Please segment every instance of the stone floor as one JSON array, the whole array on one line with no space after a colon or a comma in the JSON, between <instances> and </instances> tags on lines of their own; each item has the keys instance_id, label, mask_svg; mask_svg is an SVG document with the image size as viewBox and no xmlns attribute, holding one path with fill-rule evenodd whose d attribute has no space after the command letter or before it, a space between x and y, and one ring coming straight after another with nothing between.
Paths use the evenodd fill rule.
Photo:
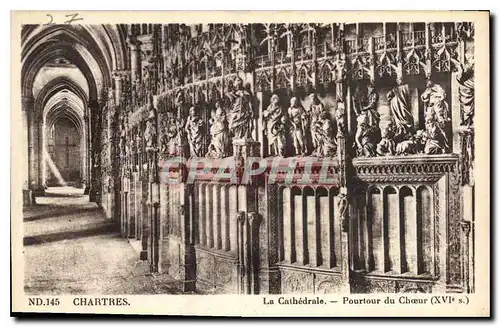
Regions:
<instances>
[{"instance_id":1,"label":"stone floor","mask_svg":"<svg viewBox=\"0 0 500 327\"><path fill-rule=\"evenodd\" d=\"M37 205L25 209L24 222L25 290L27 294L173 294L180 293L180 284L167 275L155 275L150 273L147 262L138 260L139 256L126 239L119 236L116 227L94 203L89 203L88 196L84 196L82 190L68 187L48 189L45 197L37 198Z\"/></svg>"}]
</instances>

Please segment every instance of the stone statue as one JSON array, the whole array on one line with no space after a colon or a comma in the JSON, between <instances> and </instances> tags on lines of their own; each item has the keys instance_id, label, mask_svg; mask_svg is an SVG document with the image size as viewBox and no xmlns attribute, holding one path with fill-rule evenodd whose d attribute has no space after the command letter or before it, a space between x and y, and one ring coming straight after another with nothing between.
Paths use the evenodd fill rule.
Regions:
<instances>
[{"instance_id":1,"label":"stone statue","mask_svg":"<svg viewBox=\"0 0 500 327\"><path fill-rule=\"evenodd\" d=\"M377 145L377 154L381 156L385 156L394 155L396 154L396 145L393 138L394 138L394 129L392 124L390 124L384 128L382 132L382 139Z\"/></svg>"},{"instance_id":2,"label":"stone statue","mask_svg":"<svg viewBox=\"0 0 500 327\"><path fill-rule=\"evenodd\" d=\"M146 128L145 131L144 136L146 143L146 149L156 149L157 139L156 117L156 112L154 108L150 110L146 124Z\"/></svg>"},{"instance_id":3,"label":"stone statue","mask_svg":"<svg viewBox=\"0 0 500 327\"><path fill-rule=\"evenodd\" d=\"M165 128L165 137L167 152L166 150L167 155L173 156L174 155L178 155L180 154L179 147L176 140L177 140L178 133L177 122L174 114L168 112L167 116L167 120L168 122L166 127Z\"/></svg>"},{"instance_id":4,"label":"stone statue","mask_svg":"<svg viewBox=\"0 0 500 327\"><path fill-rule=\"evenodd\" d=\"M473 126L473 122L475 109L474 92L474 63L470 64L466 64L464 68L459 69L459 73L457 79L459 86L458 90L459 92L459 99L461 107L461 126Z\"/></svg>"},{"instance_id":5,"label":"stone statue","mask_svg":"<svg viewBox=\"0 0 500 327\"><path fill-rule=\"evenodd\" d=\"M174 102L177 109L177 115L182 115L182 108L184 104L184 96L182 92L183 91L178 91L175 97L175 101Z\"/></svg>"},{"instance_id":6,"label":"stone statue","mask_svg":"<svg viewBox=\"0 0 500 327\"><path fill-rule=\"evenodd\" d=\"M307 144L305 134L306 136L306 126L304 126L304 120L308 117L304 109L297 98L293 97L290 101L290 106L288 110L288 114L290 119L291 128L290 132L294 147L295 151L294 154L298 156L305 155L307 150L305 145Z\"/></svg>"},{"instance_id":7,"label":"stone statue","mask_svg":"<svg viewBox=\"0 0 500 327\"><path fill-rule=\"evenodd\" d=\"M309 118L305 125L311 128L310 133L311 131L311 139L312 143L313 151L317 148L319 144L318 139L319 135L316 134L314 125L315 126L319 119L321 114L325 111L323 103L319 99L316 93L313 93L309 95L311 102L310 106L306 111L309 117Z\"/></svg>"},{"instance_id":8,"label":"stone statue","mask_svg":"<svg viewBox=\"0 0 500 327\"><path fill-rule=\"evenodd\" d=\"M448 152L449 146L448 139L445 132L441 126L441 123L439 122L435 112L431 110L426 113L425 118L425 131L423 143L425 144L423 152L426 154L440 154Z\"/></svg>"},{"instance_id":9,"label":"stone statue","mask_svg":"<svg viewBox=\"0 0 500 327\"><path fill-rule=\"evenodd\" d=\"M379 126L380 120L380 116L376 109L376 105L378 100L378 94L375 90L374 85L371 84L367 87L368 95L361 92L361 98L357 102L358 106L355 107L357 112L357 127L355 139L358 155L372 156L376 156L376 145L380 140L380 130Z\"/></svg>"},{"instance_id":10,"label":"stone statue","mask_svg":"<svg viewBox=\"0 0 500 327\"><path fill-rule=\"evenodd\" d=\"M317 138L317 146L312 155L320 157L324 157L335 156L337 148L336 140L334 136L334 131L333 124L326 111L322 111L319 115L315 123L313 128L314 134Z\"/></svg>"},{"instance_id":11,"label":"stone statue","mask_svg":"<svg viewBox=\"0 0 500 327\"><path fill-rule=\"evenodd\" d=\"M126 141L127 137L126 130L126 118L127 117L123 116L120 122L120 138L119 143L120 155L122 158L126 156L127 152L126 151Z\"/></svg>"},{"instance_id":12,"label":"stone statue","mask_svg":"<svg viewBox=\"0 0 500 327\"><path fill-rule=\"evenodd\" d=\"M161 131L160 130L159 144L159 148L160 154L165 155L169 155L170 153L170 143L171 137L169 134L169 130L170 124L172 121L170 117L170 113L167 113L166 117L161 117L164 119L160 119Z\"/></svg>"},{"instance_id":13,"label":"stone statue","mask_svg":"<svg viewBox=\"0 0 500 327\"><path fill-rule=\"evenodd\" d=\"M284 156L286 141L286 117L283 110L279 104L279 98L277 94L273 94L271 98L271 102L267 109L263 111L264 128L264 132L267 136L268 144L269 155L274 156Z\"/></svg>"},{"instance_id":14,"label":"stone statue","mask_svg":"<svg viewBox=\"0 0 500 327\"><path fill-rule=\"evenodd\" d=\"M195 107L191 107L189 110L189 115L186 122L185 127L187 138L189 144L191 157L203 157L203 153L204 129L204 124L200 117L199 118L195 110Z\"/></svg>"},{"instance_id":15,"label":"stone statue","mask_svg":"<svg viewBox=\"0 0 500 327\"><path fill-rule=\"evenodd\" d=\"M231 105L229 115L229 127L234 136L235 139L252 139L252 132L254 128L254 114L252 106L252 99L250 93L243 88L243 83L242 79L238 77L234 83L235 90L229 93L228 95Z\"/></svg>"},{"instance_id":16,"label":"stone statue","mask_svg":"<svg viewBox=\"0 0 500 327\"><path fill-rule=\"evenodd\" d=\"M337 137L342 137L346 135L347 131L347 121L346 123L347 118L346 111L344 107L342 106L343 107L338 106L335 112L335 116L337 127Z\"/></svg>"},{"instance_id":17,"label":"stone statue","mask_svg":"<svg viewBox=\"0 0 500 327\"><path fill-rule=\"evenodd\" d=\"M448 105L445 100L446 98L446 93L444 89L439 85L434 83L428 78L426 85L426 89L421 96L422 102L423 100L425 110L423 111L426 113L431 110L435 112L435 116L440 124L442 124L442 127L450 121L450 116L449 109Z\"/></svg>"},{"instance_id":18,"label":"stone statue","mask_svg":"<svg viewBox=\"0 0 500 327\"><path fill-rule=\"evenodd\" d=\"M217 101L215 111L210 121L211 126L210 127L211 142L210 142L208 151L207 156L213 158L223 158L228 155L229 139L229 135L228 124L225 111L222 109L220 101Z\"/></svg>"},{"instance_id":19,"label":"stone statue","mask_svg":"<svg viewBox=\"0 0 500 327\"><path fill-rule=\"evenodd\" d=\"M398 76L397 80L397 84L392 90L388 92L387 97L389 101L391 115L396 127L395 141L397 143L407 139L414 133L414 120L410 110L410 104L409 89L408 85L402 83L402 79Z\"/></svg>"},{"instance_id":20,"label":"stone statue","mask_svg":"<svg viewBox=\"0 0 500 327\"><path fill-rule=\"evenodd\" d=\"M341 229L344 233L349 231L349 223L348 208L348 204L349 206L347 195L344 193L340 193L338 196L337 209L338 209L341 225Z\"/></svg>"},{"instance_id":21,"label":"stone statue","mask_svg":"<svg viewBox=\"0 0 500 327\"><path fill-rule=\"evenodd\" d=\"M120 155L121 157L125 157L127 153L126 152L126 133L125 129L123 129L121 130L120 141Z\"/></svg>"}]
</instances>

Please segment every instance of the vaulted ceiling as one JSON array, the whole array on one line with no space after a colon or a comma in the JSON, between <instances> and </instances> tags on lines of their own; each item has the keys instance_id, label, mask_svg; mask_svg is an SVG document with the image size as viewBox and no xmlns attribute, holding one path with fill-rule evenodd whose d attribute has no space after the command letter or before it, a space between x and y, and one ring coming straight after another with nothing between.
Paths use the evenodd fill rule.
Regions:
<instances>
[{"instance_id":1,"label":"vaulted ceiling","mask_svg":"<svg viewBox=\"0 0 500 327\"><path fill-rule=\"evenodd\" d=\"M22 95L34 98L35 104L34 108L37 117L50 125L54 124L58 119L64 117L74 122L78 129L82 129L89 102L101 100L112 85L112 71L128 69L128 52L126 43L127 27L123 25L67 25L27 25L23 26L21 38L22 48L21 58L22 68L21 75Z\"/></svg>"}]
</instances>

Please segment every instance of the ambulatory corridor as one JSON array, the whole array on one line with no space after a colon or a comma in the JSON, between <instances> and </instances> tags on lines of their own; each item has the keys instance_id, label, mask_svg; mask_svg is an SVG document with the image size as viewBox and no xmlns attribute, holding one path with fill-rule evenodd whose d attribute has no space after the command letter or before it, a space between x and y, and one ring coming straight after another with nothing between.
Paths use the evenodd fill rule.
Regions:
<instances>
[{"instance_id":1,"label":"ambulatory corridor","mask_svg":"<svg viewBox=\"0 0 500 327\"><path fill-rule=\"evenodd\" d=\"M95 203L90 203L87 196L83 195L83 190L70 187L48 188L45 197L38 197L36 205L25 208L24 217L25 293L30 294L152 294L160 293L171 294L179 292L178 285L172 278L165 274L157 276L149 272L148 261L140 261L139 256L127 239L119 236L115 224L105 216Z\"/></svg>"}]
</instances>

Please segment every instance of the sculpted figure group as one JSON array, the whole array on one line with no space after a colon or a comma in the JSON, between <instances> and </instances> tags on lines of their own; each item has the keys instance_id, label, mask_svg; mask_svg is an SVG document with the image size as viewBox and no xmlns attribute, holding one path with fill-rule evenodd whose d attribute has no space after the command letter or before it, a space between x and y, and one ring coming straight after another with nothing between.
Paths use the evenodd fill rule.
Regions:
<instances>
[{"instance_id":1,"label":"sculpted figure group","mask_svg":"<svg viewBox=\"0 0 500 327\"><path fill-rule=\"evenodd\" d=\"M421 100L424 105L424 129L416 130L410 105L410 94L408 85L398 78L396 85L387 94L391 121L383 127L377 109L379 95L373 83L357 87L353 94L353 110L356 115L356 129L353 143L357 156L367 157L418 154L439 154L449 152L450 122L450 112L444 88L428 79L425 90L421 95ZM192 157L225 158L231 155L232 139L252 140L255 118L251 94L243 88L241 79L237 79L234 84L234 90L228 93L228 101L218 100L211 111L211 119L201 117L199 108L192 106L187 110L182 109L182 99L178 97L176 101L178 108L177 113L167 113L160 123L161 135L159 141L160 152L170 155L182 155ZM267 141L267 155L272 156L305 156L330 157L335 155L337 150L336 132L342 134L346 132L347 124L346 117L337 110L334 120L315 92L309 95L309 105L305 109L298 97L291 97L288 108L284 108L277 93L271 96L269 106L262 112L263 132ZM146 134L146 144L149 142L149 130ZM181 113L188 111L186 117Z\"/></svg>"},{"instance_id":2,"label":"sculpted figure group","mask_svg":"<svg viewBox=\"0 0 500 327\"><path fill-rule=\"evenodd\" d=\"M426 84L426 89L421 95L421 99L424 106L424 128L419 130L415 131L414 123L410 108L410 101L408 85L402 83L401 79L397 79L397 85L386 94L389 101L390 112L392 121L383 129L381 138L376 147L376 153L365 152L360 155L370 156L377 155L383 156L394 155L405 155L421 153L432 155L446 153L450 151L449 140L451 125L449 107L446 101L446 93L441 85L436 84L429 79ZM363 127L358 124L357 135Z\"/></svg>"},{"instance_id":3,"label":"sculpted figure group","mask_svg":"<svg viewBox=\"0 0 500 327\"><path fill-rule=\"evenodd\" d=\"M280 98L275 93L271 98L271 102L267 109L263 111L264 131L267 138L268 146L268 152L270 156L286 156L286 151L287 139L293 146L292 155L299 156L309 155L321 157L331 156L335 155L336 149L336 143L333 124L323 104L319 99L317 95L313 93L310 97L311 102L310 106L306 109L301 105L300 100L296 97L290 98L290 106L286 112L279 104Z\"/></svg>"}]
</instances>

